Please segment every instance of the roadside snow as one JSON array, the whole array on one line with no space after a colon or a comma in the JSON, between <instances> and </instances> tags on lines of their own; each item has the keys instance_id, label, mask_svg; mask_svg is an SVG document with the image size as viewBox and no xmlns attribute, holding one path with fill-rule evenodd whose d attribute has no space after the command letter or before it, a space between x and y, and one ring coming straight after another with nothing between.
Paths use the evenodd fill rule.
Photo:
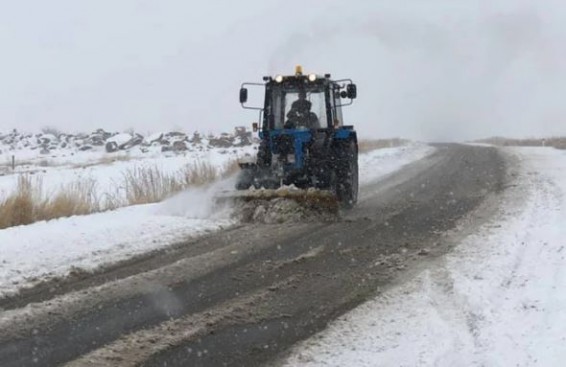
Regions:
<instances>
[{"instance_id":1,"label":"roadside snow","mask_svg":"<svg viewBox=\"0 0 566 367\"><path fill-rule=\"evenodd\" d=\"M507 204L499 217L462 241L457 248L415 279L368 302L341 317L327 329L298 346L285 363L290 366L563 366L566 358L566 233L566 152L547 148L514 148L506 150L522 160L517 186L508 190L504 199Z\"/></svg>"},{"instance_id":2,"label":"roadside snow","mask_svg":"<svg viewBox=\"0 0 566 367\"><path fill-rule=\"evenodd\" d=\"M216 185L211 188L189 190L161 203L127 207L113 211L83 216L77 216L0 230L0 297L11 294L19 288L32 285L39 280L64 275L75 269L91 270L103 265L124 260L140 254L168 246L180 241L234 224L227 213L221 209L215 210L211 207L214 192L231 182L227 181Z\"/></svg>"},{"instance_id":3,"label":"roadside snow","mask_svg":"<svg viewBox=\"0 0 566 367\"><path fill-rule=\"evenodd\" d=\"M109 212L61 219L0 230L0 297L17 292L20 287L27 287L47 278L64 276L74 269L92 270L100 266L123 260L142 253L166 247L187 238L235 224L225 212L219 212L212 207L213 195L233 187L233 182L226 180L205 190L189 190L159 204L133 206ZM433 148L418 143L402 147L383 149L360 155L361 184L368 183L432 152ZM116 177L133 164L160 164L165 171L176 169L187 162L187 157L179 157L146 159L142 162L116 162L111 165L94 166L82 169L60 168L53 167L44 173L51 187L71 180L78 175L87 174L97 179L101 186L111 188ZM217 167L235 156L222 154L218 149L192 156L201 157ZM10 180L14 177L0 177L0 187ZM246 148L239 152L247 152Z\"/></svg>"},{"instance_id":4,"label":"roadside snow","mask_svg":"<svg viewBox=\"0 0 566 367\"><path fill-rule=\"evenodd\" d=\"M435 148L422 143L410 143L404 146L389 148L379 149L363 154L359 155L359 182L362 186L368 184L402 168L404 166L410 163L421 159L429 155L435 151Z\"/></svg>"}]
</instances>

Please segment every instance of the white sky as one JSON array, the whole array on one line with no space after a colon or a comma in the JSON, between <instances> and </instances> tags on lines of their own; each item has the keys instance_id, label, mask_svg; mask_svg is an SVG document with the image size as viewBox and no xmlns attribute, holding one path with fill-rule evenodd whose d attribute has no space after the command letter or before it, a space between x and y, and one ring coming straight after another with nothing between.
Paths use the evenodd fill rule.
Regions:
<instances>
[{"instance_id":1,"label":"white sky","mask_svg":"<svg viewBox=\"0 0 566 367\"><path fill-rule=\"evenodd\" d=\"M302 63L306 72L331 73L336 77L350 77L358 83L358 100L345 111L346 121L355 124L360 136L383 137L399 136L429 140L458 140L497 135L522 136L566 134L566 5L559 0L530 1L512 0L443 0L367 1L319 0L301 1L223 0L194 2L179 0L157 1L143 0L84 0L16 1L0 0L0 132L13 128L35 131L47 125L70 131L88 131L99 127L119 131L130 128L145 132L174 128L189 131L228 131L237 125L249 125L257 116L240 108L236 97L241 81L260 81L263 74L292 73L295 64Z\"/></svg>"}]
</instances>

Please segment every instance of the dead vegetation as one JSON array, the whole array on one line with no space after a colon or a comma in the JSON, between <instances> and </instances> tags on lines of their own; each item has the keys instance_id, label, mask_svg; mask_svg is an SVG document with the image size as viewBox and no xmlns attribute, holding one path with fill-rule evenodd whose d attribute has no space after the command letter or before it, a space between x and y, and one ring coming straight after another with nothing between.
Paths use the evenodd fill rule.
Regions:
<instances>
[{"instance_id":1,"label":"dead vegetation","mask_svg":"<svg viewBox=\"0 0 566 367\"><path fill-rule=\"evenodd\" d=\"M40 208L40 216L39 220L50 220L62 217L78 215L84 215L100 211L104 208L101 203L97 194L96 183L93 179L85 179L76 181L64 186L52 195L50 195L44 201L45 204Z\"/></svg>"},{"instance_id":2,"label":"dead vegetation","mask_svg":"<svg viewBox=\"0 0 566 367\"><path fill-rule=\"evenodd\" d=\"M179 192L192 187L196 187L208 185L216 181L229 176L236 172L234 167L237 167L237 162L233 161L220 169L206 162L198 162L187 165L178 171L171 173L167 173L155 166L140 166L126 171L123 176L123 180L126 196L126 202L120 206L135 205L159 202Z\"/></svg>"},{"instance_id":3,"label":"dead vegetation","mask_svg":"<svg viewBox=\"0 0 566 367\"><path fill-rule=\"evenodd\" d=\"M160 201L166 198L170 194L180 191L183 185L173 174L168 174L154 166L146 167L136 167L127 171L123 176L123 180L126 197L126 203L130 205L134 205L152 203Z\"/></svg>"},{"instance_id":4,"label":"dead vegetation","mask_svg":"<svg viewBox=\"0 0 566 367\"><path fill-rule=\"evenodd\" d=\"M35 187L30 176L19 176L16 188L14 192L0 202L0 228L5 228L17 225L33 223L36 219L36 207L39 203L37 196L37 187Z\"/></svg>"},{"instance_id":5,"label":"dead vegetation","mask_svg":"<svg viewBox=\"0 0 566 367\"><path fill-rule=\"evenodd\" d=\"M78 181L62 187L53 195L46 194L43 188L43 180L39 177L34 177L30 175L19 175L15 190L0 202L0 228L5 228L13 226L30 224L38 221L49 220L62 217L87 214L101 210L96 196L95 183L89 180Z\"/></svg>"},{"instance_id":6,"label":"dead vegetation","mask_svg":"<svg viewBox=\"0 0 566 367\"><path fill-rule=\"evenodd\" d=\"M369 152L373 150L387 148L396 147L406 145L409 141L404 139L398 138L391 138L389 139L365 140L360 140L358 143L358 147L359 153L365 153Z\"/></svg>"},{"instance_id":7,"label":"dead vegetation","mask_svg":"<svg viewBox=\"0 0 566 367\"><path fill-rule=\"evenodd\" d=\"M175 172L168 173L156 166L140 166L127 170L116 185L116 193L102 196L98 194L96 181L92 179L81 179L62 186L53 192L46 192L41 177L27 174L18 175L16 187L0 201L0 229L20 225L27 225L35 222L77 215L83 215L105 211L127 206L159 202L181 191L191 187L207 185L234 173L237 162L232 162L219 169L206 162L197 162L188 165Z\"/></svg>"},{"instance_id":8,"label":"dead vegetation","mask_svg":"<svg viewBox=\"0 0 566 367\"><path fill-rule=\"evenodd\" d=\"M528 146L537 147L544 146L553 147L557 149L566 149L566 137L533 138L521 139L513 139L501 137L491 137L493 138L482 139L475 142L490 144L500 146Z\"/></svg>"}]
</instances>

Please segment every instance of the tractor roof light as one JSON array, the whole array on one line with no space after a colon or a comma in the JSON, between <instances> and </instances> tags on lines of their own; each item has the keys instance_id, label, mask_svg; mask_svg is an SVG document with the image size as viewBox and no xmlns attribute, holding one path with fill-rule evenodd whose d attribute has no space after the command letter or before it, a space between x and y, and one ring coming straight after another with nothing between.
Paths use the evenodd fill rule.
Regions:
<instances>
[{"instance_id":1,"label":"tractor roof light","mask_svg":"<svg viewBox=\"0 0 566 367\"><path fill-rule=\"evenodd\" d=\"M308 79L311 83L312 82L316 81L317 77L317 75L315 74L310 74L308 75Z\"/></svg>"},{"instance_id":2,"label":"tractor roof light","mask_svg":"<svg viewBox=\"0 0 566 367\"><path fill-rule=\"evenodd\" d=\"M275 77L275 81L278 83L281 83L283 81L283 77L282 75L278 75Z\"/></svg>"}]
</instances>

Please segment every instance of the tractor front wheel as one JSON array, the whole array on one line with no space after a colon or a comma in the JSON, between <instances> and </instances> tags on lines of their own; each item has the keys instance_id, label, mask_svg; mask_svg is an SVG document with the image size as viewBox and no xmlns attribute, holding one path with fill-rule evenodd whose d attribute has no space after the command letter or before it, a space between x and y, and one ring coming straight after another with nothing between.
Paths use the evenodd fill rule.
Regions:
<instances>
[{"instance_id":1,"label":"tractor front wheel","mask_svg":"<svg viewBox=\"0 0 566 367\"><path fill-rule=\"evenodd\" d=\"M252 167L240 167L242 168L238 175L236 182L236 186L235 184L237 190L246 190L250 188L250 187L254 185L254 180L256 175L256 171L257 170Z\"/></svg>"}]
</instances>

